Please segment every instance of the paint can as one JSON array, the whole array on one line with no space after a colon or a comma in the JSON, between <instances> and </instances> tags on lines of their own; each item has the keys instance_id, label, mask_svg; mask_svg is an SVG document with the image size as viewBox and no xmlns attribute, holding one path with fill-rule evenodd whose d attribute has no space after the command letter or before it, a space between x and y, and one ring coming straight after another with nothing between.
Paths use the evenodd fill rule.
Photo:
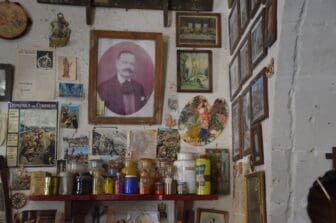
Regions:
<instances>
[{"instance_id":1,"label":"paint can","mask_svg":"<svg viewBox=\"0 0 336 223\"><path fill-rule=\"evenodd\" d=\"M201 155L200 158L197 158L195 163L196 171L195 169L196 175L196 194L199 195L210 195L211 191L211 172L210 159L206 158L206 156L205 155Z\"/></svg>"},{"instance_id":2,"label":"paint can","mask_svg":"<svg viewBox=\"0 0 336 223\"><path fill-rule=\"evenodd\" d=\"M127 194L138 194L139 190L138 184L138 180L137 176L133 175L126 175L125 178L124 189L124 193Z\"/></svg>"}]
</instances>

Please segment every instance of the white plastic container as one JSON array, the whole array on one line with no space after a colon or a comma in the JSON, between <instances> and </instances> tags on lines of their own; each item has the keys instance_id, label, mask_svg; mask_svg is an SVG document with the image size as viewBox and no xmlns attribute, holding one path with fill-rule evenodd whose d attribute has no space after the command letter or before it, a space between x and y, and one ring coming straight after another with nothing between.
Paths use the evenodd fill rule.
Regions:
<instances>
[{"instance_id":1,"label":"white plastic container","mask_svg":"<svg viewBox=\"0 0 336 223\"><path fill-rule=\"evenodd\" d=\"M183 153L178 153L177 156L178 159L174 162L174 166L176 167L176 173L175 177L177 181L183 181L187 182L187 193L192 194L196 193L195 174L195 161L194 154L185 152Z\"/></svg>"}]
</instances>

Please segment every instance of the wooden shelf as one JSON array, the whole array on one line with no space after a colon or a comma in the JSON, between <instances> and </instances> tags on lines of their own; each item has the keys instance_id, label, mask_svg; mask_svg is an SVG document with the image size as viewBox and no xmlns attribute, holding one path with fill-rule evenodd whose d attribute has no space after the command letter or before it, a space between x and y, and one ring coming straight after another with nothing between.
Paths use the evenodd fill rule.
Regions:
<instances>
[{"instance_id":1,"label":"wooden shelf","mask_svg":"<svg viewBox=\"0 0 336 223\"><path fill-rule=\"evenodd\" d=\"M29 195L28 198L29 200L38 201L129 201L146 200L150 201L161 200L173 200L177 201L182 200L182 201L205 200L218 200L218 195L131 195L124 194L120 195L50 195L46 196L42 195Z\"/></svg>"}]
</instances>

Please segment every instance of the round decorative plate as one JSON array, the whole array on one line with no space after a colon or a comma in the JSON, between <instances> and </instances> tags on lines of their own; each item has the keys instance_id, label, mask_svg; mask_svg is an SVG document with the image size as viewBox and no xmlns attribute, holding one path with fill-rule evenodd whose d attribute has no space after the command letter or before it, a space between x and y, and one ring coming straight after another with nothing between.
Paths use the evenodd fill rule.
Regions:
<instances>
[{"instance_id":1,"label":"round decorative plate","mask_svg":"<svg viewBox=\"0 0 336 223\"><path fill-rule=\"evenodd\" d=\"M222 132L226 125L228 118L228 105L224 99L216 99L213 105L211 107L207 100L204 96L197 96L190 100L183 109L181 113L178 121L178 125L180 132L181 137L183 141L194 146L203 146L208 144L214 141Z\"/></svg>"},{"instance_id":2,"label":"round decorative plate","mask_svg":"<svg viewBox=\"0 0 336 223\"><path fill-rule=\"evenodd\" d=\"M15 193L11 196L10 203L11 201L11 206L15 209L19 209L25 206L26 202L27 202L26 195L23 193Z\"/></svg>"},{"instance_id":3,"label":"round decorative plate","mask_svg":"<svg viewBox=\"0 0 336 223\"><path fill-rule=\"evenodd\" d=\"M30 22L28 17L25 11L21 5L17 3L6 2L2 2L1 4L0 2L0 38L9 39L13 39L18 37L24 34L26 31Z\"/></svg>"}]
</instances>

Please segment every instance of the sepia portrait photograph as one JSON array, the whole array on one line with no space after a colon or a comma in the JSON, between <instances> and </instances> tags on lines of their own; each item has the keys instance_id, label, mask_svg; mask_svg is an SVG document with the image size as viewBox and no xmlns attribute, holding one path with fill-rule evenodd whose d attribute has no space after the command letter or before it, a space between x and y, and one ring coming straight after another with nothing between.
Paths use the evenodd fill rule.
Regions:
<instances>
[{"instance_id":1,"label":"sepia portrait photograph","mask_svg":"<svg viewBox=\"0 0 336 223\"><path fill-rule=\"evenodd\" d=\"M89 121L96 123L121 123L126 124L149 123L155 123L161 119L163 82L162 77L162 35L159 33L143 33L93 30L91 33L91 39L94 43L90 55L90 75L89 98ZM100 108L97 103L102 105Z\"/></svg>"},{"instance_id":2,"label":"sepia portrait photograph","mask_svg":"<svg viewBox=\"0 0 336 223\"><path fill-rule=\"evenodd\" d=\"M57 65L58 71L58 79L60 80L71 81L75 81L76 79L76 69L77 71L76 62L76 57L74 56L59 56L58 59L58 67Z\"/></svg>"}]
</instances>

